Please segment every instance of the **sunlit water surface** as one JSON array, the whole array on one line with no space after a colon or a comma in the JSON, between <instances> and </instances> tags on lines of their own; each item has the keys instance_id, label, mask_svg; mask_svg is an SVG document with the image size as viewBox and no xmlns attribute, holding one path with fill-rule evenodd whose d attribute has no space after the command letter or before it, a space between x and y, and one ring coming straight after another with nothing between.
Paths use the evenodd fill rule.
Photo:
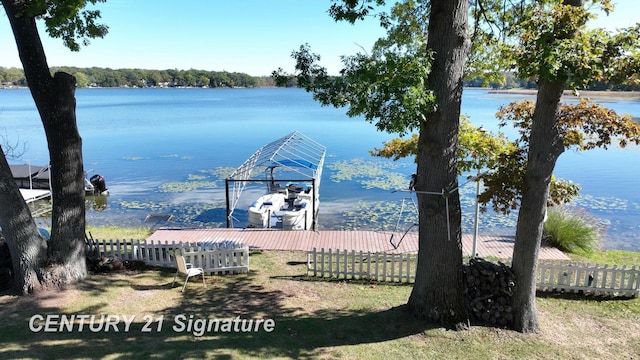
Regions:
<instances>
[{"instance_id":1,"label":"sunlit water surface","mask_svg":"<svg viewBox=\"0 0 640 360\"><path fill-rule=\"evenodd\" d=\"M80 89L76 92L78 125L83 141L83 156L88 174L99 173L106 178L111 195L106 198L89 198L87 218L90 225L120 225L136 227L162 225L144 222L148 214L172 214L171 225L189 227L225 227L225 200L224 179L261 146L297 130L328 148L320 190L320 229L361 229L405 231L415 220L415 213L401 209L406 192L392 192L407 187L415 166L411 158L396 162L371 157L367 152L395 136L375 131L375 127L361 118L347 118L344 110L319 106L310 95L299 89ZM581 195L572 205L597 220L606 229L604 248L640 250L640 193L638 189L640 150L636 145L624 149L616 148L584 152L566 151L559 159L555 173L558 177L572 180L582 186ZM43 129L32 99L27 89L0 90L0 131L10 144L26 145L25 151L10 163L44 164L49 160ZM534 98L526 95L492 94L485 90L465 89L461 111L474 123L492 131L501 131L513 138L515 131L498 127L495 115L499 107L513 101ZM479 233L514 234L516 215L504 216L488 212L480 215ZM464 232L471 233L473 228L475 183L468 183L461 187ZM256 184L245 191L235 214L237 227L246 220L245 208L265 190ZM640 101L620 100L604 103L618 112L640 117Z\"/></svg>"}]
</instances>

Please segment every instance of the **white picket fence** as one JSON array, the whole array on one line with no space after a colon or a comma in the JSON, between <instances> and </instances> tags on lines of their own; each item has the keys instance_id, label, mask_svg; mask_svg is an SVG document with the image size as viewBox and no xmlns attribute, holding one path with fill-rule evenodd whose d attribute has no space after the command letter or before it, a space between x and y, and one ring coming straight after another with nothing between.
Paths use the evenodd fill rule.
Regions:
<instances>
[{"instance_id":1,"label":"white picket fence","mask_svg":"<svg viewBox=\"0 0 640 360\"><path fill-rule=\"evenodd\" d=\"M178 250L185 256L185 260L194 266L203 268L207 273L214 274L244 272L248 272L249 266L249 248L240 242L233 240L210 241L193 243L159 242L140 240L99 240L90 242L86 248L88 252L98 251L101 256L113 256L123 260L142 261L147 265L176 268L174 253Z\"/></svg>"},{"instance_id":2,"label":"white picket fence","mask_svg":"<svg viewBox=\"0 0 640 360\"><path fill-rule=\"evenodd\" d=\"M214 274L237 273L247 273L249 270L249 247L243 244L235 242L224 242L206 245L203 249L201 246L181 249L186 261L197 267L203 268L205 272Z\"/></svg>"},{"instance_id":3,"label":"white picket fence","mask_svg":"<svg viewBox=\"0 0 640 360\"><path fill-rule=\"evenodd\" d=\"M416 260L416 254L404 253L375 253L358 251L336 250L328 249L326 252L324 249L318 250L315 248L307 252L307 275L317 277L324 277L344 279L365 279L383 282L413 282L415 278Z\"/></svg>"},{"instance_id":4,"label":"white picket fence","mask_svg":"<svg viewBox=\"0 0 640 360\"><path fill-rule=\"evenodd\" d=\"M352 280L359 279L372 280L380 282L415 282L416 254L400 253L379 253L317 249L307 251L307 276ZM629 268L625 266L592 265L572 262L552 261L539 261L537 269L537 288L541 291L555 291L578 292L616 296L626 296L637 297L640 293L640 270L635 265Z\"/></svg>"},{"instance_id":5,"label":"white picket fence","mask_svg":"<svg viewBox=\"0 0 640 360\"><path fill-rule=\"evenodd\" d=\"M540 291L558 291L581 292L619 296L626 296L637 297L640 292L640 270L635 265L628 268L625 264L623 267L595 264L595 265L572 262L546 261L540 261L538 264L537 275L537 286Z\"/></svg>"}]
</instances>

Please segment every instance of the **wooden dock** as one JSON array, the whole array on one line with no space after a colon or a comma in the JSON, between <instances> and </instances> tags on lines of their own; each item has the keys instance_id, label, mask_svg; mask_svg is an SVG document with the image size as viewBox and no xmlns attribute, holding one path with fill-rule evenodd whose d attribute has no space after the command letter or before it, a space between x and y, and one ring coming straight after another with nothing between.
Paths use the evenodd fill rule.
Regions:
<instances>
[{"instance_id":1,"label":"wooden dock","mask_svg":"<svg viewBox=\"0 0 640 360\"><path fill-rule=\"evenodd\" d=\"M321 249L327 249L370 252L386 252L395 253L418 252L418 233L409 233L401 240L403 234L399 233L376 231L289 231L269 229L262 229L216 228L214 229L204 229L158 230L148 237L147 241L192 243L209 241L232 240L240 241L252 248L266 250L295 250L306 251L314 248ZM481 257L494 257L502 259L511 258L513 253L514 237L510 236L495 236L479 235L477 241L477 254ZM542 246L539 255L539 259L549 259L570 260L565 254L556 248ZM471 255L473 246L473 236L469 234L462 235L463 253L466 257Z\"/></svg>"}]
</instances>

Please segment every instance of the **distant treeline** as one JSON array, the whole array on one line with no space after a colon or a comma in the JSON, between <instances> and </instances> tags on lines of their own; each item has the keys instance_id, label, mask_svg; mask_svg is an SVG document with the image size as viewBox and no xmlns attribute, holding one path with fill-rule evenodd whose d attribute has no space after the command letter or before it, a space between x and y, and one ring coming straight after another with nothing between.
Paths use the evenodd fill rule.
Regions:
<instances>
[{"instance_id":1,"label":"distant treeline","mask_svg":"<svg viewBox=\"0 0 640 360\"><path fill-rule=\"evenodd\" d=\"M187 70L170 69L166 70L122 69L98 68L55 67L51 69L51 73L62 71L74 75L79 88L87 87L214 87L262 87L275 86L271 76L256 77L243 73L221 71ZM28 86L22 69L0 67L0 82L4 87L11 86Z\"/></svg>"},{"instance_id":2,"label":"distant treeline","mask_svg":"<svg viewBox=\"0 0 640 360\"><path fill-rule=\"evenodd\" d=\"M504 73L504 81L500 83L487 83L481 78L472 79L464 82L464 86L469 87L487 87L495 89L537 89L537 83L532 80L517 79L513 73ZM620 85L604 82L598 82L587 88L580 90L599 91L640 91L640 85Z\"/></svg>"},{"instance_id":3,"label":"distant treeline","mask_svg":"<svg viewBox=\"0 0 640 360\"><path fill-rule=\"evenodd\" d=\"M230 88L241 87L245 88L260 87L270 87L277 86L271 76L254 77L244 73L220 71L190 70L179 70L175 69L161 70L127 69L60 67L51 68L51 72L63 71L75 75L78 88L87 87L207 87L214 88L223 87ZM495 89L511 89L516 88L537 89L536 81L519 79L511 73L506 73L502 82L498 83L487 83L481 78L465 81L465 87L489 87ZM12 86L28 86L22 69L0 67L0 84L5 87ZM604 91L608 90L617 91L640 91L640 85L617 85L600 82L584 90ZM291 79L287 86L296 86L295 79Z\"/></svg>"}]
</instances>

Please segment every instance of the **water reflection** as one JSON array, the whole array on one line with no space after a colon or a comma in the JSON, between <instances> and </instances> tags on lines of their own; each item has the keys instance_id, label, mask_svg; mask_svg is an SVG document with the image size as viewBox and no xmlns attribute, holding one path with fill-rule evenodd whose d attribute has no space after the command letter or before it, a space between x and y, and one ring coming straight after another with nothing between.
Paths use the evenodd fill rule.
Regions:
<instances>
[{"instance_id":1,"label":"water reflection","mask_svg":"<svg viewBox=\"0 0 640 360\"><path fill-rule=\"evenodd\" d=\"M410 174L416 171L412 159L397 162L370 158L368 151L395 136L379 132L362 118L347 118L344 109L323 108L302 90L292 89L78 89L77 94L78 125L82 136L85 167L106 177L111 194L108 198L88 198L87 220L90 225L149 226L144 221L148 214L171 214L175 225L193 227L226 226L224 178L259 147L296 129L327 147L327 156L320 189L320 229L344 229L363 228L386 231L395 225L404 195L391 191L407 188ZM640 194L637 190L639 173L640 151L638 147L614 148L608 151L598 150L581 153L570 151L561 155L556 168L556 176L578 182L584 190L573 205L599 218L606 225L610 248L640 249ZM40 119L27 89L0 92L0 102L3 106L0 122L10 141L17 139L28 146L25 156L15 162L48 163L48 152ZM498 128L495 114L500 106L515 100L532 99L530 95L490 94L484 90L464 89L462 113L468 115L473 123L492 131L502 131L514 137L514 130ZM480 214L480 233L513 233L516 215L504 216L488 212ZM472 232L475 189L473 185L460 188L463 211L463 233ZM607 101L616 111L640 117L640 101ZM247 206L264 190L255 188L244 194L240 206ZM234 215L240 224L246 220L242 207Z\"/></svg>"}]
</instances>

